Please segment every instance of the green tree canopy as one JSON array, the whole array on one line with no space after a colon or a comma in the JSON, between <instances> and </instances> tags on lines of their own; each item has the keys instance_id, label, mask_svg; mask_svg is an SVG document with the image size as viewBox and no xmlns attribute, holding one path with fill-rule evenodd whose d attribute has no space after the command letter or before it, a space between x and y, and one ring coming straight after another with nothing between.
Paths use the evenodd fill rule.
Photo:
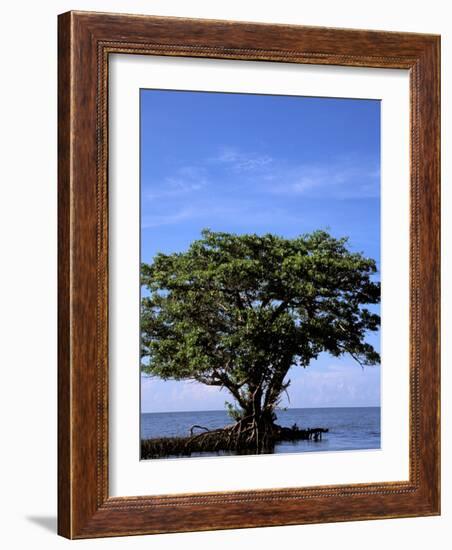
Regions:
<instances>
[{"instance_id":1,"label":"green tree canopy","mask_svg":"<svg viewBox=\"0 0 452 550\"><path fill-rule=\"evenodd\" d=\"M200 239L193 242L185 253L157 254L152 264L141 264L141 283L147 290L142 298L141 317L142 345L142 371L163 379L194 380L204 384L226 388L236 401L238 418L268 416L274 419L273 412L290 383L286 376L292 366L305 367L323 351L337 357L347 353L363 366L379 363L379 354L366 340L367 331L378 331L380 317L365 307L380 301L380 285L375 280L376 266L375 261L347 249L347 238L336 239L323 230L290 239L268 234L261 236L253 234L238 235L204 230Z\"/></svg>"}]
</instances>

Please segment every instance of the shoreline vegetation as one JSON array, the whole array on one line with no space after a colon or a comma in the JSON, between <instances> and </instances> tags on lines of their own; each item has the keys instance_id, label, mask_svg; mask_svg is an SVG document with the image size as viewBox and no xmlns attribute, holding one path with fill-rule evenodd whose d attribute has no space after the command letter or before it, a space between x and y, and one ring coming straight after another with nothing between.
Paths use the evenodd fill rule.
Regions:
<instances>
[{"instance_id":1,"label":"shoreline vegetation","mask_svg":"<svg viewBox=\"0 0 452 550\"><path fill-rule=\"evenodd\" d=\"M280 442L305 440L320 441L323 434L328 432L328 428L319 427L302 429L295 424L290 428L273 424L271 431L267 433L264 442L256 441L255 433L256 429L252 424L243 425L239 422L232 425L217 429L211 430L199 425L193 425L190 429L190 434L186 436L153 438L141 440L141 459L149 459L179 457L189 457L193 454L231 452L238 455L247 454L262 454L273 453L275 445Z\"/></svg>"}]
</instances>

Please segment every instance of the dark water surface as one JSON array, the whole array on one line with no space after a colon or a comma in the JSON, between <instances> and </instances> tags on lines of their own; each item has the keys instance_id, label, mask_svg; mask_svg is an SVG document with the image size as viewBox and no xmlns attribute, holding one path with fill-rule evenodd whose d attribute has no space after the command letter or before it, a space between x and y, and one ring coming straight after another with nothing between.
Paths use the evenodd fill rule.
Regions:
<instances>
[{"instance_id":1,"label":"dark water surface","mask_svg":"<svg viewBox=\"0 0 452 550\"><path fill-rule=\"evenodd\" d=\"M323 439L317 442L311 441L281 442L275 446L275 453L292 453L297 452L380 449L380 407L354 407L352 408L296 408L283 411L277 411L277 421L279 425L290 427L296 423L299 428L328 428L329 432L323 435ZM232 422L226 411L197 411L193 412L141 413L141 435L143 439L162 437L187 436L191 427L195 424L211 429L220 428ZM202 453L202 456L215 456L219 453Z\"/></svg>"}]
</instances>

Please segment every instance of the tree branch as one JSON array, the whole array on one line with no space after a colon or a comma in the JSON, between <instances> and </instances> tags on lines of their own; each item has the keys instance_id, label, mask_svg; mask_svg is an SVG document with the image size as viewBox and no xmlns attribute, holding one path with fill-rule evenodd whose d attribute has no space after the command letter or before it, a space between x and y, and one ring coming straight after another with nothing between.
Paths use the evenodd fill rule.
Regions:
<instances>
[{"instance_id":1,"label":"tree branch","mask_svg":"<svg viewBox=\"0 0 452 550\"><path fill-rule=\"evenodd\" d=\"M279 305L273 312L271 316L271 322L273 322L280 314L286 310L290 303L290 301L282 301Z\"/></svg>"}]
</instances>

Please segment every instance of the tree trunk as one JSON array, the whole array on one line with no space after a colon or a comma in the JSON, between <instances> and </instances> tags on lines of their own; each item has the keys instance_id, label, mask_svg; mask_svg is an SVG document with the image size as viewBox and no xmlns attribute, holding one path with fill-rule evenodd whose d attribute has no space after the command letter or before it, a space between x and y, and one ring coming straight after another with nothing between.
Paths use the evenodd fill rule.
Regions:
<instances>
[{"instance_id":1,"label":"tree trunk","mask_svg":"<svg viewBox=\"0 0 452 550\"><path fill-rule=\"evenodd\" d=\"M275 416L273 407L264 408L262 403L263 397L263 392L260 385L250 394L250 399L246 404L242 418L237 422L237 436L236 443L238 448L243 447L252 450L258 454L271 451L274 445L274 436L276 428L274 422Z\"/></svg>"}]
</instances>

